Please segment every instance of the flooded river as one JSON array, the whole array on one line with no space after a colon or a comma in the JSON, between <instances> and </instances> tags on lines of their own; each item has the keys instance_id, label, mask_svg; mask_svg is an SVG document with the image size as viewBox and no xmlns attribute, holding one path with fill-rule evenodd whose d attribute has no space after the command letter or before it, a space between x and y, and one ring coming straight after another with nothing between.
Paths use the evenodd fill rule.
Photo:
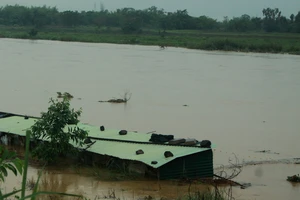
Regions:
<instances>
[{"instance_id":1,"label":"flooded river","mask_svg":"<svg viewBox=\"0 0 300 200\"><path fill-rule=\"evenodd\" d=\"M178 137L202 139L210 139L216 146L214 153L214 161L215 167L228 164L228 160L236 155L240 163L252 161L260 162L299 158L300 142L300 56L247 53L212 52L175 48L167 48L162 50L155 46L143 46L77 43L4 39L0 39L0 89L1 93L0 110L4 111L38 116L41 111L47 110L49 98L56 97L56 92L69 92L75 97L72 101L72 106L83 109L82 122L113 128L145 132L155 131L164 134L173 134ZM300 188L285 181L286 177L300 172L300 166L292 164L266 164L264 165L246 166L237 180L252 183L252 188L235 191L238 199L282 199L282 194L288 199L295 199ZM158 183L146 182L142 184L133 182L111 182L101 183L96 190L92 177L66 174L64 175L79 180L76 184L92 196L98 195L98 191L116 187L118 191L144 191L139 187L147 185L155 196L168 194L171 190L154 189ZM120 98L127 91L133 94L127 105L117 105L97 102L101 100L107 100L113 97ZM73 182L69 190L77 190ZM161 188L169 188L171 184L167 183ZM31 167L32 173L35 174L35 168ZM179 188L174 186L172 190Z\"/></svg>"}]
</instances>

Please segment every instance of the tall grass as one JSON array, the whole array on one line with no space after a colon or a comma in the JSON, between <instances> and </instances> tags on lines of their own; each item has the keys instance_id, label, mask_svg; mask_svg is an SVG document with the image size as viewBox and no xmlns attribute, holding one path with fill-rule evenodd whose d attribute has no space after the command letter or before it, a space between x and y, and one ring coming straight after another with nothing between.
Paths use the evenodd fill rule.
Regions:
<instances>
[{"instance_id":1,"label":"tall grass","mask_svg":"<svg viewBox=\"0 0 300 200\"><path fill-rule=\"evenodd\" d=\"M214 184L213 184L205 190L198 190L191 192L190 187L188 193L188 194L182 196L177 198L177 200L233 200L234 198L232 195L232 188L231 186L227 187L219 187L218 185Z\"/></svg>"},{"instance_id":2,"label":"tall grass","mask_svg":"<svg viewBox=\"0 0 300 200\"><path fill-rule=\"evenodd\" d=\"M22 183L21 188L5 194L1 194L0 199L1 200L15 198L19 200L23 200L28 199L35 200L37 196L44 195L49 195L62 196L75 197L79 199L83 199L82 195L69 194L61 192L43 191L39 191L38 185L41 177L41 172L39 175L36 182L34 183L34 187L32 193L30 194L26 194L27 182L28 163L29 159L29 147L31 131L26 131L26 144L25 151L24 170L22 176Z\"/></svg>"}]
</instances>

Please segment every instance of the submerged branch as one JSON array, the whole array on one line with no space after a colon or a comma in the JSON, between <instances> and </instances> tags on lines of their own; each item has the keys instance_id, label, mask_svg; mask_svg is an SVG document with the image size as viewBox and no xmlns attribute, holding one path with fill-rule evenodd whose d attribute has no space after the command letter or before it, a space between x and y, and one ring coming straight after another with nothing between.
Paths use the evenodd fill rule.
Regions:
<instances>
[{"instance_id":1,"label":"submerged branch","mask_svg":"<svg viewBox=\"0 0 300 200\"><path fill-rule=\"evenodd\" d=\"M113 98L106 101L103 101L101 100L97 102L104 103L102 102L115 103L126 103L131 99L132 93L131 93L128 91L126 91L123 95L123 97L121 98Z\"/></svg>"}]
</instances>

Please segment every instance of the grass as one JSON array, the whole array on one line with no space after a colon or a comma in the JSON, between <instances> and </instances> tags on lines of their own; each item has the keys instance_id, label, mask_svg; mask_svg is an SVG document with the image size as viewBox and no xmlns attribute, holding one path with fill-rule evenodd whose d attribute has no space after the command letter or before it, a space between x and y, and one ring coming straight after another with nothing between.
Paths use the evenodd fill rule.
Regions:
<instances>
[{"instance_id":1,"label":"grass","mask_svg":"<svg viewBox=\"0 0 300 200\"><path fill-rule=\"evenodd\" d=\"M208 188L206 189L208 190L198 190L194 192L190 192L189 194L180 196L174 199L179 200L232 200L234 199L231 194L232 193L227 193L231 190L230 188L227 192L225 189L212 188L214 189ZM125 197L121 198L116 195L115 191L111 189L107 193L100 196L97 195L94 199L105 199L124 200L129 199ZM136 197L138 198L133 197L133 199L146 200L166 200L169 198L159 197L161 198L156 198L150 195L146 195L143 197Z\"/></svg>"},{"instance_id":2,"label":"grass","mask_svg":"<svg viewBox=\"0 0 300 200\"><path fill-rule=\"evenodd\" d=\"M27 180L28 167L29 157L29 148L31 131L27 131L26 134L26 144L24 164L24 168L22 176L22 180L21 189L16 189L8 193L4 194L3 194L0 189L0 199L17 199L22 200L29 199L34 200L38 197L42 195L45 197L45 195L56 196L60 196L58 197L65 196L72 197L78 199L83 199L82 195L69 194L62 192L45 191L41 191L39 187L39 182L41 177L40 173L35 183L33 179L31 180ZM26 189L28 188L28 184L32 186L31 191L32 189L32 194L26 194Z\"/></svg>"},{"instance_id":3,"label":"grass","mask_svg":"<svg viewBox=\"0 0 300 200\"><path fill-rule=\"evenodd\" d=\"M231 51L251 52L270 53L286 53L300 55L300 34L284 33L275 33L253 32L246 33L228 32L206 32L194 30L177 30L167 31L166 35L162 37L158 34L158 30L145 30L140 34L123 34L119 28L102 28L87 26L89 27L74 27L70 28L62 27L46 27L40 30L36 36L32 37L29 33L31 29L30 27L20 27L0 26L0 37L10 38L31 39L38 39L49 40L82 42L99 43L129 44L142 45L149 45L169 47L180 47L192 49Z\"/></svg>"},{"instance_id":4,"label":"grass","mask_svg":"<svg viewBox=\"0 0 300 200\"><path fill-rule=\"evenodd\" d=\"M216 192L216 189L209 189L209 188L205 191L197 191L179 198L176 200L229 200L233 199L233 197L228 195L225 190L224 190L220 192Z\"/></svg>"}]
</instances>

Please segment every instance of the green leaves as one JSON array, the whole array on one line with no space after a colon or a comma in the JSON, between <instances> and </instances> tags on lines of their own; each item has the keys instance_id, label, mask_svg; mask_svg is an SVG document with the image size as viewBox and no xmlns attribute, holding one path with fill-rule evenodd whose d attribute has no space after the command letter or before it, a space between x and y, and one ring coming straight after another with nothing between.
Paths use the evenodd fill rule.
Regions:
<instances>
[{"instance_id":1,"label":"green leaves","mask_svg":"<svg viewBox=\"0 0 300 200\"><path fill-rule=\"evenodd\" d=\"M48 111L41 114L41 119L36 122L32 127L32 135L33 139L37 142L37 146L32 152L34 156L41 160L45 161L49 163L55 162L59 156L66 156L71 153L74 154L79 150L72 145L78 146L82 146L83 142L87 136L87 131L81 129L77 126L82 110L75 110L70 108L70 98L64 98L60 101L58 100L54 100L51 98L49 102L50 104ZM68 126L68 130L64 131L66 126Z\"/></svg>"},{"instance_id":2,"label":"green leaves","mask_svg":"<svg viewBox=\"0 0 300 200\"><path fill-rule=\"evenodd\" d=\"M4 166L0 166L0 175L3 175L0 177L2 180L3 182L4 180L4 176L5 178L8 174L6 168Z\"/></svg>"},{"instance_id":3,"label":"green leaves","mask_svg":"<svg viewBox=\"0 0 300 200\"><path fill-rule=\"evenodd\" d=\"M22 174L23 170L23 161L22 161L16 157L16 153L14 152L8 151L4 146L0 146L0 181L5 181L5 177L9 176L8 175L8 171L10 171L15 175Z\"/></svg>"}]
</instances>

